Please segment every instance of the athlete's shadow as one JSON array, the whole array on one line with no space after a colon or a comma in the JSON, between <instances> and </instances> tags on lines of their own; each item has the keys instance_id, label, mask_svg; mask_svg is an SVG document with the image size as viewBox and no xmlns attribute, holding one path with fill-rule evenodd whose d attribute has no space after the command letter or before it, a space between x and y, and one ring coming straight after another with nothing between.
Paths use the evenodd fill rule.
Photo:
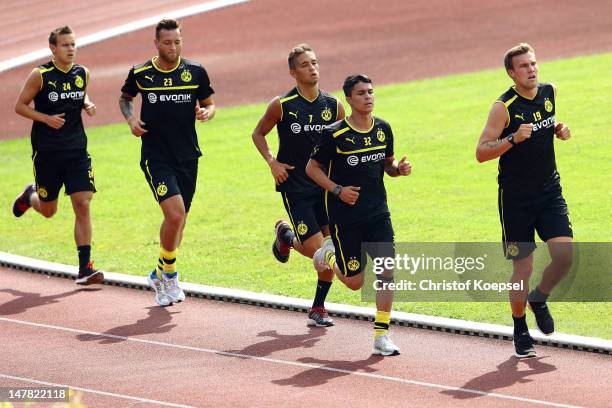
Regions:
<instances>
[{"instance_id":1,"label":"athlete's shadow","mask_svg":"<svg viewBox=\"0 0 612 408\"><path fill-rule=\"evenodd\" d=\"M0 289L0 292L8 293L16 297L16 298L0 305L0 315L13 315L22 313L31 308L35 307L44 306L49 304L58 303L60 299L74 295L83 292L93 292L101 290L101 288L81 288L53 295L44 296L39 293L27 292L11 289Z\"/></svg>"},{"instance_id":2,"label":"athlete's shadow","mask_svg":"<svg viewBox=\"0 0 612 408\"><path fill-rule=\"evenodd\" d=\"M301 387L299 388L312 387L322 385L336 378L353 374L356 372L371 373L378 371L370 366L381 361L384 357L376 355L370 355L367 359L354 361L340 360L321 360L310 357L304 357L297 360L299 362L319 366L300 372L289 378L278 380L273 380L272 383L279 385L286 386Z\"/></svg>"},{"instance_id":3,"label":"athlete's shadow","mask_svg":"<svg viewBox=\"0 0 612 408\"><path fill-rule=\"evenodd\" d=\"M326 332L324 328L309 327L308 332L304 334L290 335L281 334L274 330L257 333L257 337L268 337L269 339L258 343L252 344L240 350L228 350L225 352L235 354L240 358L247 358L250 356L258 356L256 357L268 356L277 351L301 348L310 348L314 346Z\"/></svg>"},{"instance_id":4,"label":"athlete's shadow","mask_svg":"<svg viewBox=\"0 0 612 408\"><path fill-rule=\"evenodd\" d=\"M154 333L164 333L168 332L174 328L177 324L170 324L172 319L172 315L181 312L171 312L166 308L155 306L145 308L148 309L148 316L139 320L134 323L115 327L108 330L101 334L80 334L76 336L80 341L94 341L99 340L99 344L109 344L127 341L128 337Z\"/></svg>"},{"instance_id":5,"label":"athlete's shadow","mask_svg":"<svg viewBox=\"0 0 612 408\"><path fill-rule=\"evenodd\" d=\"M547 373L557 370L556 366L541 361L544 357L540 357L520 359L513 356L508 359L497 366L497 370L486 373L468 381L461 388L486 392L492 392L493 390L511 386L517 383L526 383L534 380L528 377ZM459 390L447 390L440 393L450 395L457 399L467 399L481 397L485 395L470 392L466 392ZM519 369L519 365L525 366L529 369Z\"/></svg>"}]
</instances>

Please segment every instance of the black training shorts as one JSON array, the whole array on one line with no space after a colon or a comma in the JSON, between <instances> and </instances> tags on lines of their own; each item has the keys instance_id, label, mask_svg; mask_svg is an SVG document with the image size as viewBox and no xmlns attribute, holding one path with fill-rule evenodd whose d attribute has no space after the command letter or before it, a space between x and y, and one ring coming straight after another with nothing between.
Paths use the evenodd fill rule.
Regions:
<instances>
[{"instance_id":1,"label":"black training shorts","mask_svg":"<svg viewBox=\"0 0 612 408\"><path fill-rule=\"evenodd\" d=\"M324 191L320 190L314 190L313 192L307 193L288 193L282 192L283 203L289 216L290 221L293 227L298 242L302 243L312 236L321 231L321 227L329 224L325 208L324 195Z\"/></svg>"},{"instance_id":2,"label":"black training shorts","mask_svg":"<svg viewBox=\"0 0 612 408\"><path fill-rule=\"evenodd\" d=\"M34 151L32 155L34 174L38 196L41 201L50 202L58 198L62 185L65 185L65 194L70 195L77 192L96 192L93 172L91 158L86 149L77 149L73 150L49 151Z\"/></svg>"},{"instance_id":3,"label":"black training shorts","mask_svg":"<svg viewBox=\"0 0 612 408\"><path fill-rule=\"evenodd\" d=\"M198 169L198 159L194 159L190 161L178 163L170 163L154 159L143 159L140 164L143 172L156 201L160 203L167 199L176 195L181 195L184 202L186 213L190 210L192 200L195 193Z\"/></svg>"},{"instance_id":4,"label":"black training shorts","mask_svg":"<svg viewBox=\"0 0 612 408\"><path fill-rule=\"evenodd\" d=\"M330 225L330 232L335 249L336 259L336 263L344 276L351 277L359 274L364 270L366 262L366 253L362 253L362 243L394 243L394 233L390 217L388 214L380 216L356 225L345 226L332 223ZM382 257L388 257L395 258L395 250L394 245L372 245L369 253L367 253L371 258Z\"/></svg>"},{"instance_id":5,"label":"black training shorts","mask_svg":"<svg viewBox=\"0 0 612 408\"><path fill-rule=\"evenodd\" d=\"M507 259L522 259L531 254L536 249L535 238L536 231L541 240L545 242L552 238L559 237L573 237L573 233L567 205L563 197L560 184L542 191L539 195L531 194L513 194L503 189L499 189L498 196L498 204L502 233L502 238L504 253Z\"/></svg>"}]
</instances>

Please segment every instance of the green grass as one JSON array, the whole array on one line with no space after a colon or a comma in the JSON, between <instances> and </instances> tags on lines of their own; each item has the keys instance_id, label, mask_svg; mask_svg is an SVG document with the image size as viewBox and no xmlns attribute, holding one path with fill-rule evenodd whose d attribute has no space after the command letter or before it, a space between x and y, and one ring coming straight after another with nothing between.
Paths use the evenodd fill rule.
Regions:
<instances>
[{"instance_id":1,"label":"green grass","mask_svg":"<svg viewBox=\"0 0 612 408\"><path fill-rule=\"evenodd\" d=\"M394 129L396 156L407 154L413 165L413 174L407 178L386 180L397 241L499 241L500 231L497 210L496 161L478 165L474 157L475 146L492 102L511 84L503 69L376 88L377 102L375 113L391 123ZM221 108L213 122L199 126L200 143L204 150L198 188L181 248L179 266L183 279L191 282L306 298L313 297L315 276L310 261L294 253L287 265L278 264L269 253L274 222L286 215L267 167L252 144L250 134L266 105L258 104L234 108ZM539 67L542 80L553 80L558 87L557 119L570 124L573 136L569 142L556 142L557 161L577 241L610 241L612 190L610 180L609 106L608 95L612 93L612 78L609 74L612 53L544 63ZM97 265L105 270L141 275L153 268L158 254L158 233L161 215L138 165L140 142L129 134L127 124L88 129L98 191L92 204L94 227L93 255ZM68 198L61 196L59 212L52 220L45 220L32 212L16 221L8 211L0 212L0 250L62 263L75 264L76 256L72 237L73 217ZM559 303L552 306L559 331L612 339L612 303ZM1 142L0 203L8 210L16 194L32 177L29 139ZM400 303L394 308L404 311L511 325L507 303ZM352 292L336 282L327 301L362 305L359 292ZM268 139L274 145L277 135L271 134Z\"/></svg>"}]
</instances>

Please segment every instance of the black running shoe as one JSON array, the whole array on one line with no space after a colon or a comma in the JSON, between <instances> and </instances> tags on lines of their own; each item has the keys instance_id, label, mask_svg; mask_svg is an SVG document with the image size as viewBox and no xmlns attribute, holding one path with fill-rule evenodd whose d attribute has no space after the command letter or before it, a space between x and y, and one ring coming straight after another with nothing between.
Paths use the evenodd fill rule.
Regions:
<instances>
[{"instance_id":1,"label":"black running shoe","mask_svg":"<svg viewBox=\"0 0 612 408\"><path fill-rule=\"evenodd\" d=\"M286 231L291 229L290 225L285 220L279 220L275 226L275 239L272 246L272 250L273 254L278 261L282 263L286 263L288 261L290 253L290 246L285 243L282 238Z\"/></svg>"},{"instance_id":2,"label":"black running shoe","mask_svg":"<svg viewBox=\"0 0 612 408\"><path fill-rule=\"evenodd\" d=\"M545 301L541 302L534 301L535 291L531 291L528 296L528 301L529 307L534 314L538 328L543 334L548 336L554 334L554 320L551 315L549 311L548 307Z\"/></svg>"},{"instance_id":3,"label":"black running shoe","mask_svg":"<svg viewBox=\"0 0 612 408\"><path fill-rule=\"evenodd\" d=\"M31 207L30 198L31 194L36 191L34 184L28 184L20 195L15 199L13 206L13 213L15 217L20 217Z\"/></svg>"},{"instance_id":4,"label":"black running shoe","mask_svg":"<svg viewBox=\"0 0 612 408\"><path fill-rule=\"evenodd\" d=\"M515 356L519 358L535 357L536 353L535 349L533 345L533 340L527 331L519 334L514 333L513 343L515 347Z\"/></svg>"},{"instance_id":5,"label":"black running shoe","mask_svg":"<svg viewBox=\"0 0 612 408\"><path fill-rule=\"evenodd\" d=\"M79 271L79 275L75 281L76 284L83 285L88 285L100 283L103 283L104 279L104 275L103 272L95 269L93 269L93 263L91 260L87 265L87 266L85 271Z\"/></svg>"}]
</instances>

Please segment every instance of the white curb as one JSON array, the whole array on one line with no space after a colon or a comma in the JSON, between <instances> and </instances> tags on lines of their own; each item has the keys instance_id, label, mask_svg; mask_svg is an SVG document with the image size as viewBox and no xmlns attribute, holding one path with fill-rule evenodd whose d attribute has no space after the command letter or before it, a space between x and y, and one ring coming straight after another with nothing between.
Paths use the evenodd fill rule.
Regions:
<instances>
[{"instance_id":1,"label":"white curb","mask_svg":"<svg viewBox=\"0 0 612 408\"><path fill-rule=\"evenodd\" d=\"M391 323L396 325L430 329L432 330L508 340L512 339L512 328L507 326L440 317L393 311ZM252 292L248 291L182 282L181 286L185 293L189 296L268 307L305 312L311 304L310 300ZM539 344L607 354L612 354L612 341L603 339L558 333L548 336L531 329L530 333L534 340ZM0 266L74 279L79 272L76 267L0 252ZM375 311L370 308L340 304L326 303L326 308L331 315L370 321L374 321ZM104 272L106 284L146 290L150 290L146 278L118 273Z\"/></svg>"},{"instance_id":2,"label":"white curb","mask_svg":"<svg viewBox=\"0 0 612 408\"><path fill-rule=\"evenodd\" d=\"M158 15L135 21L78 38L77 46L81 47L99 42L114 37L144 28L151 26L155 26L162 18L173 18L177 19L203 13L222 8L250 1L251 0L217 0L173 11L168 12L162 15ZM0 62L0 73L50 56L52 52L46 47Z\"/></svg>"}]
</instances>

